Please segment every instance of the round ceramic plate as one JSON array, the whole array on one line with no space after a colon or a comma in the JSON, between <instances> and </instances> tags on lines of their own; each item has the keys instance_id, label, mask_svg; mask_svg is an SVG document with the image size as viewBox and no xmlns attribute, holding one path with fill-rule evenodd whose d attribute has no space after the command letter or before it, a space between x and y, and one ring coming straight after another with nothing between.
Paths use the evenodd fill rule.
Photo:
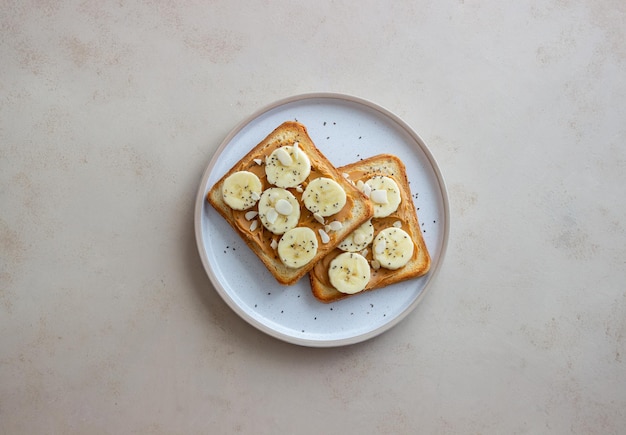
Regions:
<instances>
[{"instance_id":1,"label":"round ceramic plate","mask_svg":"<svg viewBox=\"0 0 626 435\"><path fill-rule=\"evenodd\" d=\"M296 96L282 100L265 107L235 127L218 148L203 176L198 192L195 210L195 232L200 255L209 278L225 302L241 317L259 330L284 341L305 346L328 347L357 343L375 336L391 328L408 315L423 297L441 265L446 248L449 230L449 206L444 180L432 155L420 137L400 118L384 108L363 99L340 94L317 93ZM205 199L210 188L237 162L281 123L288 120L297 120L305 125L313 141L323 154L337 167L381 153L395 154L405 163L415 205L425 241L432 258L431 269L427 275L329 304L320 303L311 293L308 275L292 286L281 286L239 236Z\"/></svg>"}]
</instances>

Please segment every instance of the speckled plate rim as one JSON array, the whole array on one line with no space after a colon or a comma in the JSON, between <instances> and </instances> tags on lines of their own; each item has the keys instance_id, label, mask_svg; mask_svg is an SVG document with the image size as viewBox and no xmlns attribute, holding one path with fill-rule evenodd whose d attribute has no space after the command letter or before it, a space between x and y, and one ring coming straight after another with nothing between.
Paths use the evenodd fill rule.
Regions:
<instances>
[{"instance_id":1,"label":"speckled plate rim","mask_svg":"<svg viewBox=\"0 0 626 435\"><path fill-rule=\"evenodd\" d=\"M434 157L422 139L406 122L393 112L369 100L351 95L331 92L316 92L295 95L278 100L259 109L237 124L227 135L218 147L203 175L196 197L194 213L194 224L197 247L205 270L210 280L218 293L228 306L244 320L257 329L275 338L293 344L310 347L336 347L354 344L373 338L394 327L410 314L424 298L428 292L442 265L447 249L450 227L450 211L447 187L444 178ZM319 340L307 339L286 334L276 330L252 317L241 308L230 296L216 275L206 253L202 235L202 216L208 180L222 153L240 131L257 118L281 106L310 99L314 100L325 99L334 99L357 104L373 110L393 121L410 136L427 158L438 184L442 202L444 222L441 246L438 255L432 259L430 272L426 277L427 281L422 290L412 303L403 311L393 319L381 326L364 333L344 338L329 340Z\"/></svg>"}]
</instances>

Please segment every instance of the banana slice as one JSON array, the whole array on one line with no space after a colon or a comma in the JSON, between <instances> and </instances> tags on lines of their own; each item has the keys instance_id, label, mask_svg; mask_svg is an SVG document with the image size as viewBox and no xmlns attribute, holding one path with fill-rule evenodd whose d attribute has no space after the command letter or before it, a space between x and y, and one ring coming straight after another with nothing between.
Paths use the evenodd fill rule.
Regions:
<instances>
[{"instance_id":1,"label":"banana slice","mask_svg":"<svg viewBox=\"0 0 626 435\"><path fill-rule=\"evenodd\" d=\"M318 247L318 242L314 231L307 227L297 227L288 231L283 235L278 243L277 251L282 262L286 266L292 268L299 268L309 263L316 255Z\"/></svg>"},{"instance_id":2,"label":"banana slice","mask_svg":"<svg viewBox=\"0 0 626 435\"><path fill-rule=\"evenodd\" d=\"M374 260L378 262L381 267L392 270L398 269L406 265L412 257L414 248L414 243L407 232L399 228L393 227L389 227L380 231L374 240L372 252Z\"/></svg>"},{"instance_id":3,"label":"banana slice","mask_svg":"<svg viewBox=\"0 0 626 435\"><path fill-rule=\"evenodd\" d=\"M297 143L293 146L283 146L273 151L266 159L265 170L268 182L278 187L285 188L296 187L306 180L311 171L311 163L309 158L303 150L298 147Z\"/></svg>"},{"instance_id":4,"label":"banana slice","mask_svg":"<svg viewBox=\"0 0 626 435\"><path fill-rule=\"evenodd\" d=\"M372 241L374 237L374 227L370 219L368 220L347 236L338 246L339 249L349 252L359 252L366 248Z\"/></svg>"},{"instance_id":5,"label":"banana slice","mask_svg":"<svg viewBox=\"0 0 626 435\"><path fill-rule=\"evenodd\" d=\"M293 228L297 225L300 217L300 207L297 200L293 194L286 189L278 188L269 188L262 192L258 205L259 217L263 226L274 234L280 235Z\"/></svg>"},{"instance_id":6,"label":"banana slice","mask_svg":"<svg viewBox=\"0 0 626 435\"><path fill-rule=\"evenodd\" d=\"M348 294L353 294L362 291L366 286L370 279L371 274L369 265L365 257L357 253L350 252L346 252L339 255L331 261L328 272L331 284L340 292Z\"/></svg>"},{"instance_id":7,"label":"banana slice","mask_svg":"<svg viewBox=\"0 0 626 435\"><path fill-rule=\"evenodd\" d=\"M388 216L397 210L398 207L401 202L400 190L397 184L392 178L379 175L373 177L365 182L365 185L371 189L369 196L374 206L374 218L379 218Z\"/></svg>"},{"instance_id":8,"label":"banana slice","mask_svg":"<svg viewBox=\"0 0 626 435\"><path fill-rule=\"evenodd\" d=\"M302 200L306 208L313 213L316 213L323 217L327 217L337 213L343 208L346 203L346 194L342 187L335 181L329 178L324 177L320 177L311 181L307 186L302 196Z\"/></svg>"},{"instance_id":9,"label":"banana slice","mask_svg":"<svg viewBox=\"0 0 626 435\"><path fill-rule=\"evenodd\" d=\"M231 208L235 210L246 210L254 206L259 199L262 189L262 185L260 180L254 173L246 171L239 171L232 174L224 180L222 187L222 196L225 203Z\"/></svg>"}]
</instances>

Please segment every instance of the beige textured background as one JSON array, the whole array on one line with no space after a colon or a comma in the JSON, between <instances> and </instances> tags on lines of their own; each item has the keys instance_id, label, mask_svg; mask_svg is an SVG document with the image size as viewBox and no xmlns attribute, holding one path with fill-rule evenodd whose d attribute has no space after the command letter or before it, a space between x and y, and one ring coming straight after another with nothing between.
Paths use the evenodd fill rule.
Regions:
<instances>
[{"instance_id":1,"label":"beige textured background","mask_svg":"<svg viewBox=\"0 0 626 435\"><path fill-rule=\"evenodd\" d=\"M0 15L0 434L412 433L453 434L623 433L626 426L626 201L626 4L621 0L345 2L215 1L2 1ZM193 206L201 175L226 132L250 113L279 98L310 91L335 91L370 99L399 114L427 141L447 180L452 210L452 227L448 255L438 278L424 302L400 325L372 341L339 349L308 349L285 344L254 330L228 309L211 286L198 258L193 232Z\"/></svg>"}]
</instances>

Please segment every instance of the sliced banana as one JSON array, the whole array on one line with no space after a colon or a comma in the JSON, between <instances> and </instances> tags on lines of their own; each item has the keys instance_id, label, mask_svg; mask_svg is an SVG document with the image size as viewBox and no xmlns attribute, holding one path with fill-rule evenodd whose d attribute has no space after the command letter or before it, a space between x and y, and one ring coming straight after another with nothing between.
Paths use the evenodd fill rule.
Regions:
<instances>
[{"instance_id":1,"label":"sliced banana","mask_svg":"<svg viewBox=\"0 0 626 435\"><path fill-rule=\"evenodd\" d=\"M258 205L259 217L263 226L274 234L280 235L293 228L297 225L300 217L300 208L297 199L292 193L285 189L279 188L269 188L262 192Z\"/></svg>"},{"instance_id":2,"label":"sliced banana","mask_svg":"<svg viewBox=\"0 0 626 435\"><path fill-rule=\"evenodd\" d=\"M246 210L254 206L259 199L262 189L262 185L260 180L254 173L247 171L239 171L232 174L225 179L222 185L222 197L225 203L231 208L235 210Z\"/></svg>"},{"instance_id":3,"label":"sliced banana","mask_svg":"<svg viewBox=\"0 0 626 435\"><path fill-rule=\"evenodd\" d=\"M337 213L345 206L347 200L345 191L337 182L332 179L325 177L320 177L311 181L307 186L302 196L302 200L306 208L313 213L323 217L327 217Z\"/></svg>"},{"instance_id":4,"label":"sliced banana","mask_svg":"<svg viewBox=\"0 0 626 435\"><path fill-rule=\"evenodd\" d=\"M357 252L361 251L371 243L374 237L374 227L370 219L368 220L347 236L338 246L339 249L349 252Z\"/></svg>"},{"instance_id":5,"label":"sliced banana","mask_svg":"<svg viewBox=\"0 0 626 435\"><path fill-rule=\"evenodd\" d=\"M366 286L370 279L371 274L369 265L365 257L357 253L349 252L344 252L333 259L330 264L328 273L331 284L340 292L348 294L353 294L362 291Z\"/></svg>"},{"instance_id":6,"label":"sliced banana","mask_svg":"<svg viewBox=\"0 0 626 435\"><path fill-rule=\"evenodd\" d=\"M309 263L316 255L318 247L318 242L314 231L307 227L297 227L288 231L283 235L278 243L277 250L280 259L285 266L292 268L299 268Z\"/></svg>"},{"instance_id":7,"label":"sliced banana","mask_svg":"<svg viewBox=\"0 0 626 435\"><path fill-rule=\"evenodd\" d=\"M306 180L311 171L311 162L307 155L297 144L294 146L283 146L273 151L266 159L265 170L268 182L278 187L285 188L296 187Z\"/></svg>"},{"instance_id":8,"label":"sliced banana","mask_svg":"<svg viewBox=\"0 0 626 435\"><path fill-rule=\"evenodd\" d=\"M399 228L393 227L389 227L380 231L374 240L372 253L375 261L379 263L381 267L392 270L398 269L406 265L412 257L414 248L414 243L407 232Z\"/></svg>"},{"instance_id":9,"label":"sliced banana","mask_svg":"<svg viewBox=\"0 0 626 435\"><path fill-rule=\"evenodd\" d=\"M374 206L374 217L379 218L388 216L397 210L398 207L401 202L400 190L396 182L390 177L378 175L371 178L365 182L365 186L368 186L371 191L368 196L369 196Z\"/></svg>"}]
</instances>

